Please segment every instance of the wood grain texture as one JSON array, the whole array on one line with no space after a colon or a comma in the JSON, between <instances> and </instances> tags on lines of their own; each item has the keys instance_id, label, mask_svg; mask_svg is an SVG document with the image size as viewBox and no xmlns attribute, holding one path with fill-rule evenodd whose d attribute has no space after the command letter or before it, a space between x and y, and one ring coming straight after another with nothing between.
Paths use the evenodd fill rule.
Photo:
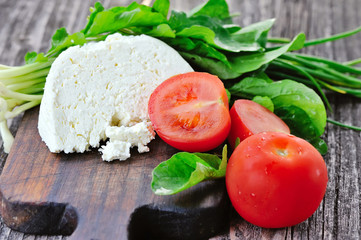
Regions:
<instances>
[{"instance_id":1,"label":"wood grain texture","mask_svg":"<svg viewBox=\"0 0 361 240\"><path fill-rule=\"evenodd\" d=\"M251 225L243 220L231 209L232 222L229 232L214 239L361 239L361 173L361 139L361 133L342 129L329 124L323 137L329 145L329 151L325 158L329 173L329 182L324 200L319 208L311 218L295 227L273 230L259 228ZM41 0L18 0L14 1L0 0L0 63L12 65L22 64L24 54L29 50L46 51L49 45L49 40L56 28L64 26L71 32L77 31L83 27L89 8L95 1L55 0L51 1ZM320 0L316 1L308 0L229 0L231 12L240 12L241 16L235 20L245 25L259 20L276 17L277 21L271 32L271 36L291 37L300 32L305 32L309 39L321 37L350 29L361 25L361 0ZM340 61L350 60L361 56L361 44L358 35L344 40L308 48L302 51ZM350 124L361 125L361 103L360 99L334 94L328 94L334 112L328 112L330 118ZM62 239L62 236L38 236L25 234L11 230L1 222L0 227L0 239ZM177 0L171 2L171 7L180 10L188 10L199 3L198 1L182 0ZM109 1L103 1L106 6L117 5L127 5L129 1ZM20 123L19 118L12 122L11 131L15 133ZM0 154L1 167L3 166L7 157L1 149Z\"/></svg>"},{"instance_id":2,"label":"wood grain texture","mask_svg":"<svg viewBox=\"0 0 361 240\"><path fill-rule=\"evenodd\" d=\"M101 160L100 153L95 149L89 152L81 154L54 154L49 151L37 132L38 109L33 109L25 114L14 142L14 150L10 152L0 178L1 202L0 210L5 223L11 228L26 233L71 235L68 239L195 239L201 239L208 238L225 230L228 226L228 210L230 206L224 184L224 180L203 183L193 188L173 196L157 196L152 193L150 186L152 170L161 162L167 159L177 151L157 138L149 144L152 152L145 154L139 154L132 150L132 161L105 163Z\"/></svg>"}]
</instances>

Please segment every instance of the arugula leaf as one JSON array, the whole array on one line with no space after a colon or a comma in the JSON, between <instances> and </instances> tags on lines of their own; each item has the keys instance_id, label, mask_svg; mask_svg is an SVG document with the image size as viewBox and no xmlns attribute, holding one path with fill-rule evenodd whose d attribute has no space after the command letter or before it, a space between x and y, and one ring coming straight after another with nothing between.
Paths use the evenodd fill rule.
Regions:
<instances>
[{"instance_id":1,"label":"arugula leaf","mask_svg":"<svg viewBox=\"0 0 361 240\"><path fill-rule=\"evenodd\" d=\"M300 83L290 80L283 80L275 82L271 82L257 77L248 77L228 88L228 90L234 95L249 98L256 96L266 96L270 98L274 105L274 111L290 128L292 134L313 142L323 134L326 124L326 112L325 107L320 97L316 93L315 91Z\"/></svg>"},{"instance_id":2,"label":"arugula leaf","mask_svg":"<svg viewBox=\"0 0 361 240\"><path fill-rule=\"evenodd\" d=\"M165 24L161 24L154 27L150 30L149 31L145 31L143 30L142 32L147 35L155 37L170 38L175 38L175 34L173 30L171 29L169 25L164 23Z\"/></svg>"},{"instance_id":3,"label":"arugula leaf","mask_svg":"<svg viewBox=\"0 0 361 240\"><path fill-rule=\"evenodd\" d=\"M279 48L269 51L264 52L246 53L235 55L227 56L230 63L232 67L229 67L222 62L217 61L213 59L186 52L179 52L182 56L196 68L209 72L212 74L216 75L223 80L233 79L238 77L245 73L254 71L260 68L264 65L269 63L283 54L289 51L293 51L302 48L305 38L305 34L301 33L294 38L290 43L283 46Z\"/></svg>"},{"instance_id":4,"label":"arugula leaf","mask_svg":"<svg viewBox=\"0 0 361 240\"><path fill-rule=\"evenodd\" d=\"M252 24L240 29L232 34L233 39L234 39L240 42L258 43L259 44L258 48L265 48L266 46L267 40L267 36L269 31L273 25L275 21L275 19L269 19L264 21L263 21ZM259 49L257 49L253 51L257 51Z\"/></svg>"},{"instance_id":5,"label":"arugula leaf","mask_svg":"<svg viewBox=\"0 0 361 240\"><path fill-rule=\"evenodd\" d=\"M169 20L169 24L173 30L175 30L177 36L203 40L206 43L216 48L230 52L253 51L260 48L257 43L244 42L240 42L233 38L230 32L224 27L219 19L203 15L191 17L188 18L184 12L177 12L173 11Z\"/></svg>"},{"instance_id":6,"label":"arugula leaf","mask_svg":"<svg viewBox=\"0 0 361 240\"><path fill-rule=\"evenodd\" d=\"M89 21L87 25L82 31L86 37L93 36L104 33L111 33L119 31L125 28L134 27L156 26L163 23L166 23L167 21L166 17L161 13L154 11L152 7L141 5L133 1L129 6L125 7L115 7L108 9L104 10L100 3L95 4L95 11L93 11L89 18Z\"/></svg>"},{"instance_id":7,"label":"arugula leaf","mask_svg":"<svg viewBox=\"0 0 361 240\"><path fill-rule=\"evenodd\" d=\"M196 7L187 13L188 17L194 16L205 15L215 18L224 19L229 19L230 17L228 6L227 2L224 0L210 0Z\"/></svg>"},{"instance_id":8,"label":"arugula leaf","mask_svg":"<svg viewBox=\"0 0 361 240\"><path fill-rule=\"evenodd\" d=\"M71 35L68 34L65 28L59 28L54 34L52 37L51 46L51 47L48 52L47 55L48 56L55 54L55 56L59 55L62 51L72 46L78 45L82 45L87 42L86 41L84 34L80 32L75 33Z\"/></svg>"},{"instance_id":9,"label":"arugula leaf","mask_svg":"<svg viewBox=\"0 0 361 240\"><path fill-rule=\"evenodd\" d=\"M264 52L247 54L243 55L239 55L232 58L230 58L231 65L233 70L240 74L256 70L266 63L268 63L277 58L286 52L298 50L302 48L305 40L305 35L302 33L296 36L290 43L283 46L277 49L269 51Z\"/></svg>"},{"instance_id":10,"label":"arugula leaf","mask_svg":"<svg viewBox=\"0 0 361 240\"><path fill-rule=\"evenodd\" d=\"M26 53L26 54L24 58L26 64L29 64L37 62L47 62L49 59L43 55L45 54L43 53L30 52Z\"/></svg>"},{"instance_id":11,"label":"arugula leaf","mask_svg":"<svg viewBox=\"0 0 361 240\"><path fill-rule=\"evenodd\" d=\"M211 58L200 56L196 54L182 51L178 51L184 59L188 61L192 66L195 69L205 71L210 73L216 75L223 80L232 79L236 78L240 76L240 74L234 71L224 63Z\"/></svg>"},{"instance_id":12,"label":"arugula leaf","mask_svg":"<svg viewBox=\"0 0 361 240\"><path fill-rule=\"evenodd\" d=\"M154 4L153 5L153 9L158 12L162 14L166 19L168 14L168 13L170 5L170 4L169 0L155 0Z\"/></svg>"},{"instance_id":13,"label":"arugula leaf","mask_svg":"<svg viewBox=\"0 0 361 240\"><path fill-rule=\"evenodd\" d=\"M164 41L179 51L187 51L200 56L216 59L220 61L225 64L225 65L230 67L230 63L229 63L227 58L226 55L202 41L199 40L181 37L176 37L178 38L170 39L164 39Z\"/></svg>"},{"instance_id":14,"label":"arugula leaf","mask_svg":"<svg viewBox=\"0 0 361 240\"><path fill-rule=\"evenodd\" d=\"M189 188L205 180L210 179L220 178L225 176L227 161L227 146L225 145L222 152L222 160L218 157L216 155L204 153L196 153L180 152L175 154L168 160L159 164L152 172L152 178L151 187L153 192L158 195L169 195L174 194Z\"/></svg>"},{"instance_id":15,"label":"arugula leaf","mask_svg":"<svg viewBox=\"0 0 361 240\"><path fill-rule=\"evenodd\" d=\"M274 105L272 101L269 97L265 96L256 96L251 100L263 106L272 112L274 112Z\"/></svg>"}]
</instances>

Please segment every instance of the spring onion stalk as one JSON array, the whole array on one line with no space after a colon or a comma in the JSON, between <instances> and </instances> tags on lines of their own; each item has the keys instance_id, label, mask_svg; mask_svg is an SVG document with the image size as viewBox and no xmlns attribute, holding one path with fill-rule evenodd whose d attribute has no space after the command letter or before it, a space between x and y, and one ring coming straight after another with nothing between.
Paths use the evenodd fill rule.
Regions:
<instances>
[{"instance_id":1,"label":"spring onion stalk","mask_svg":"<svg viewBox=\"0 0 361 240\"><path fill-rule=\"evenodd\" d=\"M46 62L39 62L28 64L23 66L15 67L3 65L0 65L0 131L3 142L4 150L7 154L9 152L14 139L8 127L8 120L17 116L23 112L40 104L42 97L43 89L46 77L50 69L53 59Z\"/></svg>"},{"instance_id":2,"label":"spring onion stalk","mask_svg":"<svg viewBox=\"0 0 361 240\"><path fill-rule=\"evenodd\" d=\"M319 64L314 63L310 61L305 60L302 58L289 54L285 54L280 57L283 59L289 60L298 63L304 67L308 68L310 69L306 71L311 71L315 74L325 75L332 76L335 81L334 83L338 84L339 85L354 88L361 88L361 79L348 75L342 73L338 71L328 67L323 66ZM327 81L327 79L329 77L325 77Z\"/></svg>"},{"instance_id":3,"label":"spring onion stalk","mask_svg":"<svg viewBox=\"0 0 361 240\"><path fill-rule=\"evenodd\" d=\"M359 131L361 131L361 127L353 126L342 123L331 119L327 119L327 122L329 122L337 126L343 127L349 129Z\"/></svg>"},{"instance_id":4,"label":"spring onion stalk","mask_svg":"<svg viewBox=\"0 0 361 240\"><path fill-rule=\"evenodd\" d=\"M326 38L315 39L313 40L307 41L304 43L304 47L305 47L322 44L328 42L337 40L342 39L348 37L349 37L358 33L361 32L361 27L358 27L358 28L345 32L344 32L337 34L331 36Z\"/></svg>"},{"instance_id":5,"label":"spring onion stalk","mask_svg":"<svg viewBox=\"0 0 361 240\"><path fill-rule=\"evenodd\" d=\"M281 59L274 60L275 64L279 64L281 67L285 66L286 68L290 68L298 72L303 75L310 80L315 87L317 89L323 100L329 109L332 110L332 109L327 98L318 82L308 73L301 68L296 65L293 65Z\"/></svg>"},{"instance_id":6,"label":"spring onion stalk","mask_svg":"<svg viewBox=\"0 0 361 240\"><path fill-rule=\"evenodd\" d=\"M355 59L344 63L343 64L347 66L351 66L356 65L361 63L361 58L357 58L359 59Z\"/></svg>"}]
</instances>

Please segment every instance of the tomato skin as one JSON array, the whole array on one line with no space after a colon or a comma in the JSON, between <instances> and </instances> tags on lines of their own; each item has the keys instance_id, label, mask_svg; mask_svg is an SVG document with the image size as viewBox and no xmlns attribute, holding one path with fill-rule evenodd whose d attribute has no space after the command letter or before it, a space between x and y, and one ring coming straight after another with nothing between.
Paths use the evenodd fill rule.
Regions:
<instances>
[{"instance_id":1,"label":"tomato skin","mask_svg":"<svg viewBox=\"0 0 361 240\"><path fill-rule=\"evenodd\" d=\"M291 133L289 127L277 116L269 110L261 105L253 101L244 99L240 99L235 101L230 111L230 113L232 124L228 139L230 145L234 150L236 139L239 138L240 142L250 136L258 133L267 131Z\"/></svg>"},{"instance_id":2,"label":"tomato skin","mask_svg":"<svg viewBox=\"0 0 361 240\"><path fill-rule=\"evenodd\" d=\"M195 152L205 152L217 147L226 140L231 126L227 93L221 80L216 76L207 73L199 72L191 72L189 73L181 74L171 77L158 86L151 95L148 104L148 113L154 129L162 140L170 145L182 151Z\"/></svg>"},{"instance_id":3,"label":"tomato skin","mask_svg":"<svg viewBox=\"0 0 361 240\"><path fill-rule=\"evenodd\" d=\"M232 204L238 213L247 221L258 226L268 228L280 228L295 225L305 220L315 212L323 198L325 193L328 180L326 165L321 155L313 146L303 139L287 134L279 132L264 132L249 137L239 144L232 154L229 160L226 172L226 186Z\"/></svg>"}]
</instances>

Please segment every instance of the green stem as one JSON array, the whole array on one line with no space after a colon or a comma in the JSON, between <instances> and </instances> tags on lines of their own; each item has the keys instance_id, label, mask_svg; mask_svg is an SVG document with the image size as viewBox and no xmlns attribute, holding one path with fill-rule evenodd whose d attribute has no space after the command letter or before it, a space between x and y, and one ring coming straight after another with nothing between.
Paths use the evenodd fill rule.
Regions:
<instances>
[{"instance_id":1,"label":"green stem","mask_svg":"<svg viewBox=\"0 0 361 240\"><path fill-rule=\"evenodd\" d=\"M338 84L344 86L357 88L361 88L361 80L357 78L351 76L345 75L332 69L322 66L318 64L311 63L311 62L295 56L287 55L282 55L280 58L297 62L305 66L313 69L319 72L323 71L323 72L333 76L335 77L334 80L337 80L333 83Z\"/></svg>"},{"instance_id":2,"label":"green stem","mask_svg":"<svg viewBox=\"0 0 361 240\"><path fill-rule=\"evenodd\" d=\"M332 61L324 58L313 56L301 54L289 53L287 53L283 55L285 55L289 56L289 55L293 56L292 55L300 58L318 63L323 63L327 65L340 72L347 73L351 73L361 75L361 69L353 67L349 67L352 65L337 63L339 62ZM361 59L356 59L359 60L361 63Z\"/></svg>"},{"instance_id":3,"label":"green stem","mask_svg":"<svg viewBox=\"0 0 361 240\"><path fill-rule=\"evenodd\" d=\"M332 108L330 105L328 100L326 96L322 90L318 82L308 73L301 68L295 65L293 65L281 59L277 59L277 60L272 61L277 64L278 62L282 67L282 65L294 70L300 73L309 79L314 85L320 94L326 105L328 109L330 109L332 112Z\"/></svg>"},{"instance_id":4,"label":"green stem","mask_svg":"<svg viewBox=\"0 0 361 240\"><path fill-rule=\"evenodd\" d=\"M13 118L17 116L23 112L36 106L40 104L41 102L41 100L34 100L21 105L15 108L14 109L14 110L10 112L6 112L4 116L5 116L6 119Z\"/></svg>"},{"instance_id":5,"label":"green stem","mask_svg":"<svg viewBox=\"0 0 361 240\"><path fill-rule=\"evenodd\" d=\"M334 120L328 119L327 118L327 122L329 122L333 124L338 126L343 127L354 130L359 131L361 131L361 127L358 127L345 124Z\"/></svg>"},{"instance_id":6,"label":"green stem","mask_svg":"<svg viewBox=\"0 0 361 240\"><path fill-rule=\"evenodd\" d=\"M0 71L10 69L14 67L0 64Z\"/></svg>"},{"instance_id":7,"label":"green stem","mask_svg":"<svg viewBox=\"0 0 361 240\"><path fill-rule=\"evenodd\" d=\"M9 153L14 140L14 138L11 133L7 125L7 121L4 120L0 122L0 131L2 138L3 142L4 150L5 153Z\"/></svg>"},{"instance_id":8,"label":"green stem","mask_svg":"<svg viewBox=\"0 0 361 240\"><path fill-rule=\"evenodd\" d=\"M361 32L361 27L358 27L358 28L345 32L344 32L337 34L329 36L330 37L316 39L308 41L307 40L304 44L304 47L306 47L321 44L331 41L333 41L351 36L360 32Z\"/></svg>"},{"instance_id":9,"label":"green stem","mask_svg":"<svg viewBox=\"0 0 361 240\"><path fill-rule=\"evenodd\" d=\"M9 90L5 85L1 84L0 85L0 96L6 98L13 98L21 100L30 101L37 100L41 100L42 96L43 95L35 95L25 94Z\"/></svg>"},{"instance_id":10,"label":"green stem","mask_svg":"<svg viewBox=\"0 0 361 240\"><path fill-rule=\"evenodd\" d=\"M271 43L280 44L286 44L291 42L291 39L287 38L282 38L280 37L274 38L271 37L267 39L267 42Z\"/></svg>"},{"instance_id":11,"label":"green stem","mask_svg":"<svg viewBox=\"0 0 361 240\"><path fill-rule=\"evenodd\" d=\"M359 59L355 59L344 63L343 64L347 66L351 66L356 65L361 63L361 58L357 58Z\"/></svg>"},{"instance_id":12,"label":"green stem","mask_svg":"<svg viewBox=\"0 0 361 240\"><path fill-rule=\"evenodd\" d=\"M269 74L272 76L276 76L280 78L286 79L290 79L304 84L310 87L314 87L314 86L311 81L300 77L295 76L286 74L279 71L273 71L275 70L267 71L267 74ZM327 89L343 94L350 93L341 88L331 85L318 79L315 79L321 86ZM351 92L350 94L352 94Z\"/></svg>"},{"instance_id":13,"label":"green stem","mask_svg":"<svg viewBox=\"0 0 361 240\"><path fill-rule=\"evenodd\" d=\"M24 82L18 83L7 85L7 88L12 91L18 91L23 89L27 89L28 91L26 92L30 93L32 92L31 90L32 86L41 83L45 83L46 79L47 78L38 78Z\"/></svg>"},{"instance_id":14,"label":"green stem","mask_svg":"<svg viewBox=\"0 0 361 240\"><path fill-rule=\"evenodd\" d=\"M18 77L27 74L32 73L45 68L48 70L55 59L49 59L49 61L45 62L37 62L35 63L27 64L23 66L12 67L8 69L0 70L0 79L6 79Z\"/></svg>"},{"instance_id":15,"label":"green stem","mask_svg":"<svg viewBox=\"0 0 361 240\"><path fill-rule=\"evenodd\" d=\"M47 76L50 70L50 66L49 68L44 69L26 74L21 76L4 79L0 79L0 83L1 82L6 85L18 83L25 82L30 80L39 78L43 78Z\"/></svg>"}]
</instances>

